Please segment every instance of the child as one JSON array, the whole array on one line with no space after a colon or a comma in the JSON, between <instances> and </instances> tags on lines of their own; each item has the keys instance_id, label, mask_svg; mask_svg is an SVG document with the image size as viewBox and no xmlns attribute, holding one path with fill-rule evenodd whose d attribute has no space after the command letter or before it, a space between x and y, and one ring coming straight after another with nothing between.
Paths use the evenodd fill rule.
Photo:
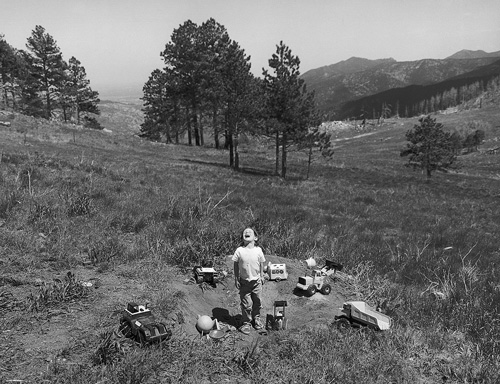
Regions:
<instances>
[{"instance_id":1,"label":"child","mask_svg":"<svg viewBox=\"0 0 500 384\"><path fill-rule=\"evenodd\" d=\"M260 318L261 300L262 287L264 283L264 268L265 258L261 248L254 243L258 240L255 230L251 228L246 228L243 232L242 237L244 245L237 248L232 258L234 265L235 286L240 292L240 296L243 325L238 329L244 334L249 334L251 329L252 319L253 321L253 327L257 330L263 329L263 325Z\"/></svg>"}]
</instances>

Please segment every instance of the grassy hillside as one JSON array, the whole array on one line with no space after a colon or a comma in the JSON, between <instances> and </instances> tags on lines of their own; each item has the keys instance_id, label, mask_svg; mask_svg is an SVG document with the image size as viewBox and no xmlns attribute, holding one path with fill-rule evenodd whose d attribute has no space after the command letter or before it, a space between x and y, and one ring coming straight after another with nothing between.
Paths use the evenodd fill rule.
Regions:
<instances>
[{"instance_id":1,"label":"grassy hillside","mask_svg":"<svg viewBox=\"0 0 500 384\"><path fill-rule=\"evenodd\" d=\"M486 142L477 153L459 157L459 166L450 173L436 173L428 184L423 173L408 170L398 152L404 145L404 134L418 119L392 120L366 130L346 129L335 136L335 154L331 162L315 161L310 179L305 181L306 161L298 152L290 155L290 178L286 181L273 177L273 147L264 142L243 142L241 150L242 173L229 169L227 152L212 149L149 143L131 135L77 129L15 115L11 127L0 127L0 383L10 380L61 383L222 383L226 382L307 383L496 383L500 381L500 294L498 262L500 255L500 154L488 154L483 150L500 146L500 109L492 104L484 108L436 117L446 128L480 120L486 128ZM287 331L246 340L235 335L219 344L202 339L192 332L196 314L218 306L238 311L237 297L225 258L237 247L241 230L250 225L257 228L266 255L277 255L293 265L310 257L336 260L345 265L346 280L335 282L332 296L293 300L290 310L305 316ZM143 349L116 335L120 313L126 302L150 302L154 313L174 329L171 341ZM381 307L394 321L392 329L381 333L369 330L337 330L324 308L342 298L356 298ZM213 291L183 284L192 266L204 259L212 259L217 267L229 273L226 284ZM275 289L276 298L290 293L298 275L292 274L290 282ZM92 282L90 289L80 283ZM300 306L311 310L299 313Z\"/></svg>"},{"instance_id":2,"label":"grassy hillside","mask_svg":"<svg viewBox=\"0 0 500 384\"><path fill-rule=\"evenodd\" d=\"M114 101L104 100L99 104L99 108L102 113L96 117L99 123L106 129L110 130L115 133L128 134L135 134L140 131L140 127L143 122L142 104L140 100L132 101Z\"/></svg>"}]
</instances>

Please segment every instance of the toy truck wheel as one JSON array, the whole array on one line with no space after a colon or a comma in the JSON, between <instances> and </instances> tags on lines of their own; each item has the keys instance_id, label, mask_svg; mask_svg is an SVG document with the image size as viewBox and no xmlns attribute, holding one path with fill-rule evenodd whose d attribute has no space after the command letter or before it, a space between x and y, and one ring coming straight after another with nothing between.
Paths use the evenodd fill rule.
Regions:
<instances>
[{"instance_id":1,"label":"toy truck wheel","mask_svg":"<svg viewBox=\"0 0 500 384\"><path fill-rule=\"evenodd\" d=\"M266 318L266 329L268 330L272 330L273 328L274 321L274 317L272 315L268 314Z\"/></svg>"},{"instance_id":2,"label":"toy truck wheel","mask_svg":"<svg viewBox=\"0 0 500 384\"><path fill-rule=\"evenodd\" d=\"M336 323L337 327L341 330L345 330L346 329L351 328L351 324L349 320L346 318L341 318L337 319L335 323Z\"/></svg>"},{"instance_id":3,"label":"toy truck wheel","mask_svg":"<svg viewBox=\"0 0 500 384\"><path fill-rule=\"evenodd\" d=\"M280 277L276 277L275 280L276 282L280 282L281 280L281 278Z\"/></svg>"},{"instance_id":4,"label":"toy truck wheel","mask_svg":"<svg viewBox=\"0 0 500 384\"><path fill-rule=\"evenodd\" d=\"M143 332L139 330L138 331L136 337L136 341L142 346L146 344L146 338Z\"/></svg>"},{"instance_id":5,"label":"toy truck wheel","mask_svg":"<svg viewBox=\"0 0 500 384\"><path fill-rule=\"evenodd\" d=\"M331 292L331 286L327 284L326 284L320 289L321 293L325 295L329 295Z\"/></svg>"},{"instance_id":6,"label":"toy truck wheel","mask_svg":"<svg viewBox=\"0 0 500 384\"><path fill-rule=\"evenodd\" d=\"M312 296L316 293L317 289L317 287L313 284L312 284L308 286L307 291L308 296Z\"/></svg>"}]
</instances>

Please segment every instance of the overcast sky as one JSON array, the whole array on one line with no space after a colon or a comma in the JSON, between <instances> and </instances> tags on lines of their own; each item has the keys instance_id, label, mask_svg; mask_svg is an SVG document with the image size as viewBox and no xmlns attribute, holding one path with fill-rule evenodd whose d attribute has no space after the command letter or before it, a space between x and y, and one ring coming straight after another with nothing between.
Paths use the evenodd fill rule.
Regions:
<instances>
[{"instance_id":1,"label":"overcast sky","mask_svg":"<svg viewBox=\"0 0 500 384\"><path fill-rule=\"evenodd\" d=\"M56 41L66 61L74 55L85 68L92 88L102 94L106 88L136 85L139 91L154 69L164 67L160 54L175 29L189 19L199 25L211 17L226 27L229 34L252 58L252 71L259 77L281 39L301 61L301 72L336 63L354 56L375 59L391 57L399 61L416 60L426 58L442 59L462 49L493 51L500 50L500 5L499 0L177 0L0 0L0 32L9 44L18 49L26 49L25 42L37 25L41 25Z\"/></svg>"}]
</instances>

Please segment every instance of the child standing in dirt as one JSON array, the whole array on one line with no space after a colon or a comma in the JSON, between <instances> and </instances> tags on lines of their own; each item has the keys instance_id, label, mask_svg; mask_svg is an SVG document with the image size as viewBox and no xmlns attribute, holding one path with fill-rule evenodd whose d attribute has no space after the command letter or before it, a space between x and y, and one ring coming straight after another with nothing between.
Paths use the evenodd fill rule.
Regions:
<instances>
[{"instance_id":1,"label":"child standing in dirt","mask_svg":"<svg viewBox=\"0 0 500 384\"><path fill-rule=\"evenodd\" d=\"M242 233L243 246L238 247L233 256L235 284L236 288L239 289L243 324L239 329L243 334L249 334L251 330L251 324L257 330L263 329L263 325L260 316L262 287L264 283L264 268L265 258L261 248L254 243L258 240L256 231L251 228L246 228Z\"/></svg>"}]
</instances>

